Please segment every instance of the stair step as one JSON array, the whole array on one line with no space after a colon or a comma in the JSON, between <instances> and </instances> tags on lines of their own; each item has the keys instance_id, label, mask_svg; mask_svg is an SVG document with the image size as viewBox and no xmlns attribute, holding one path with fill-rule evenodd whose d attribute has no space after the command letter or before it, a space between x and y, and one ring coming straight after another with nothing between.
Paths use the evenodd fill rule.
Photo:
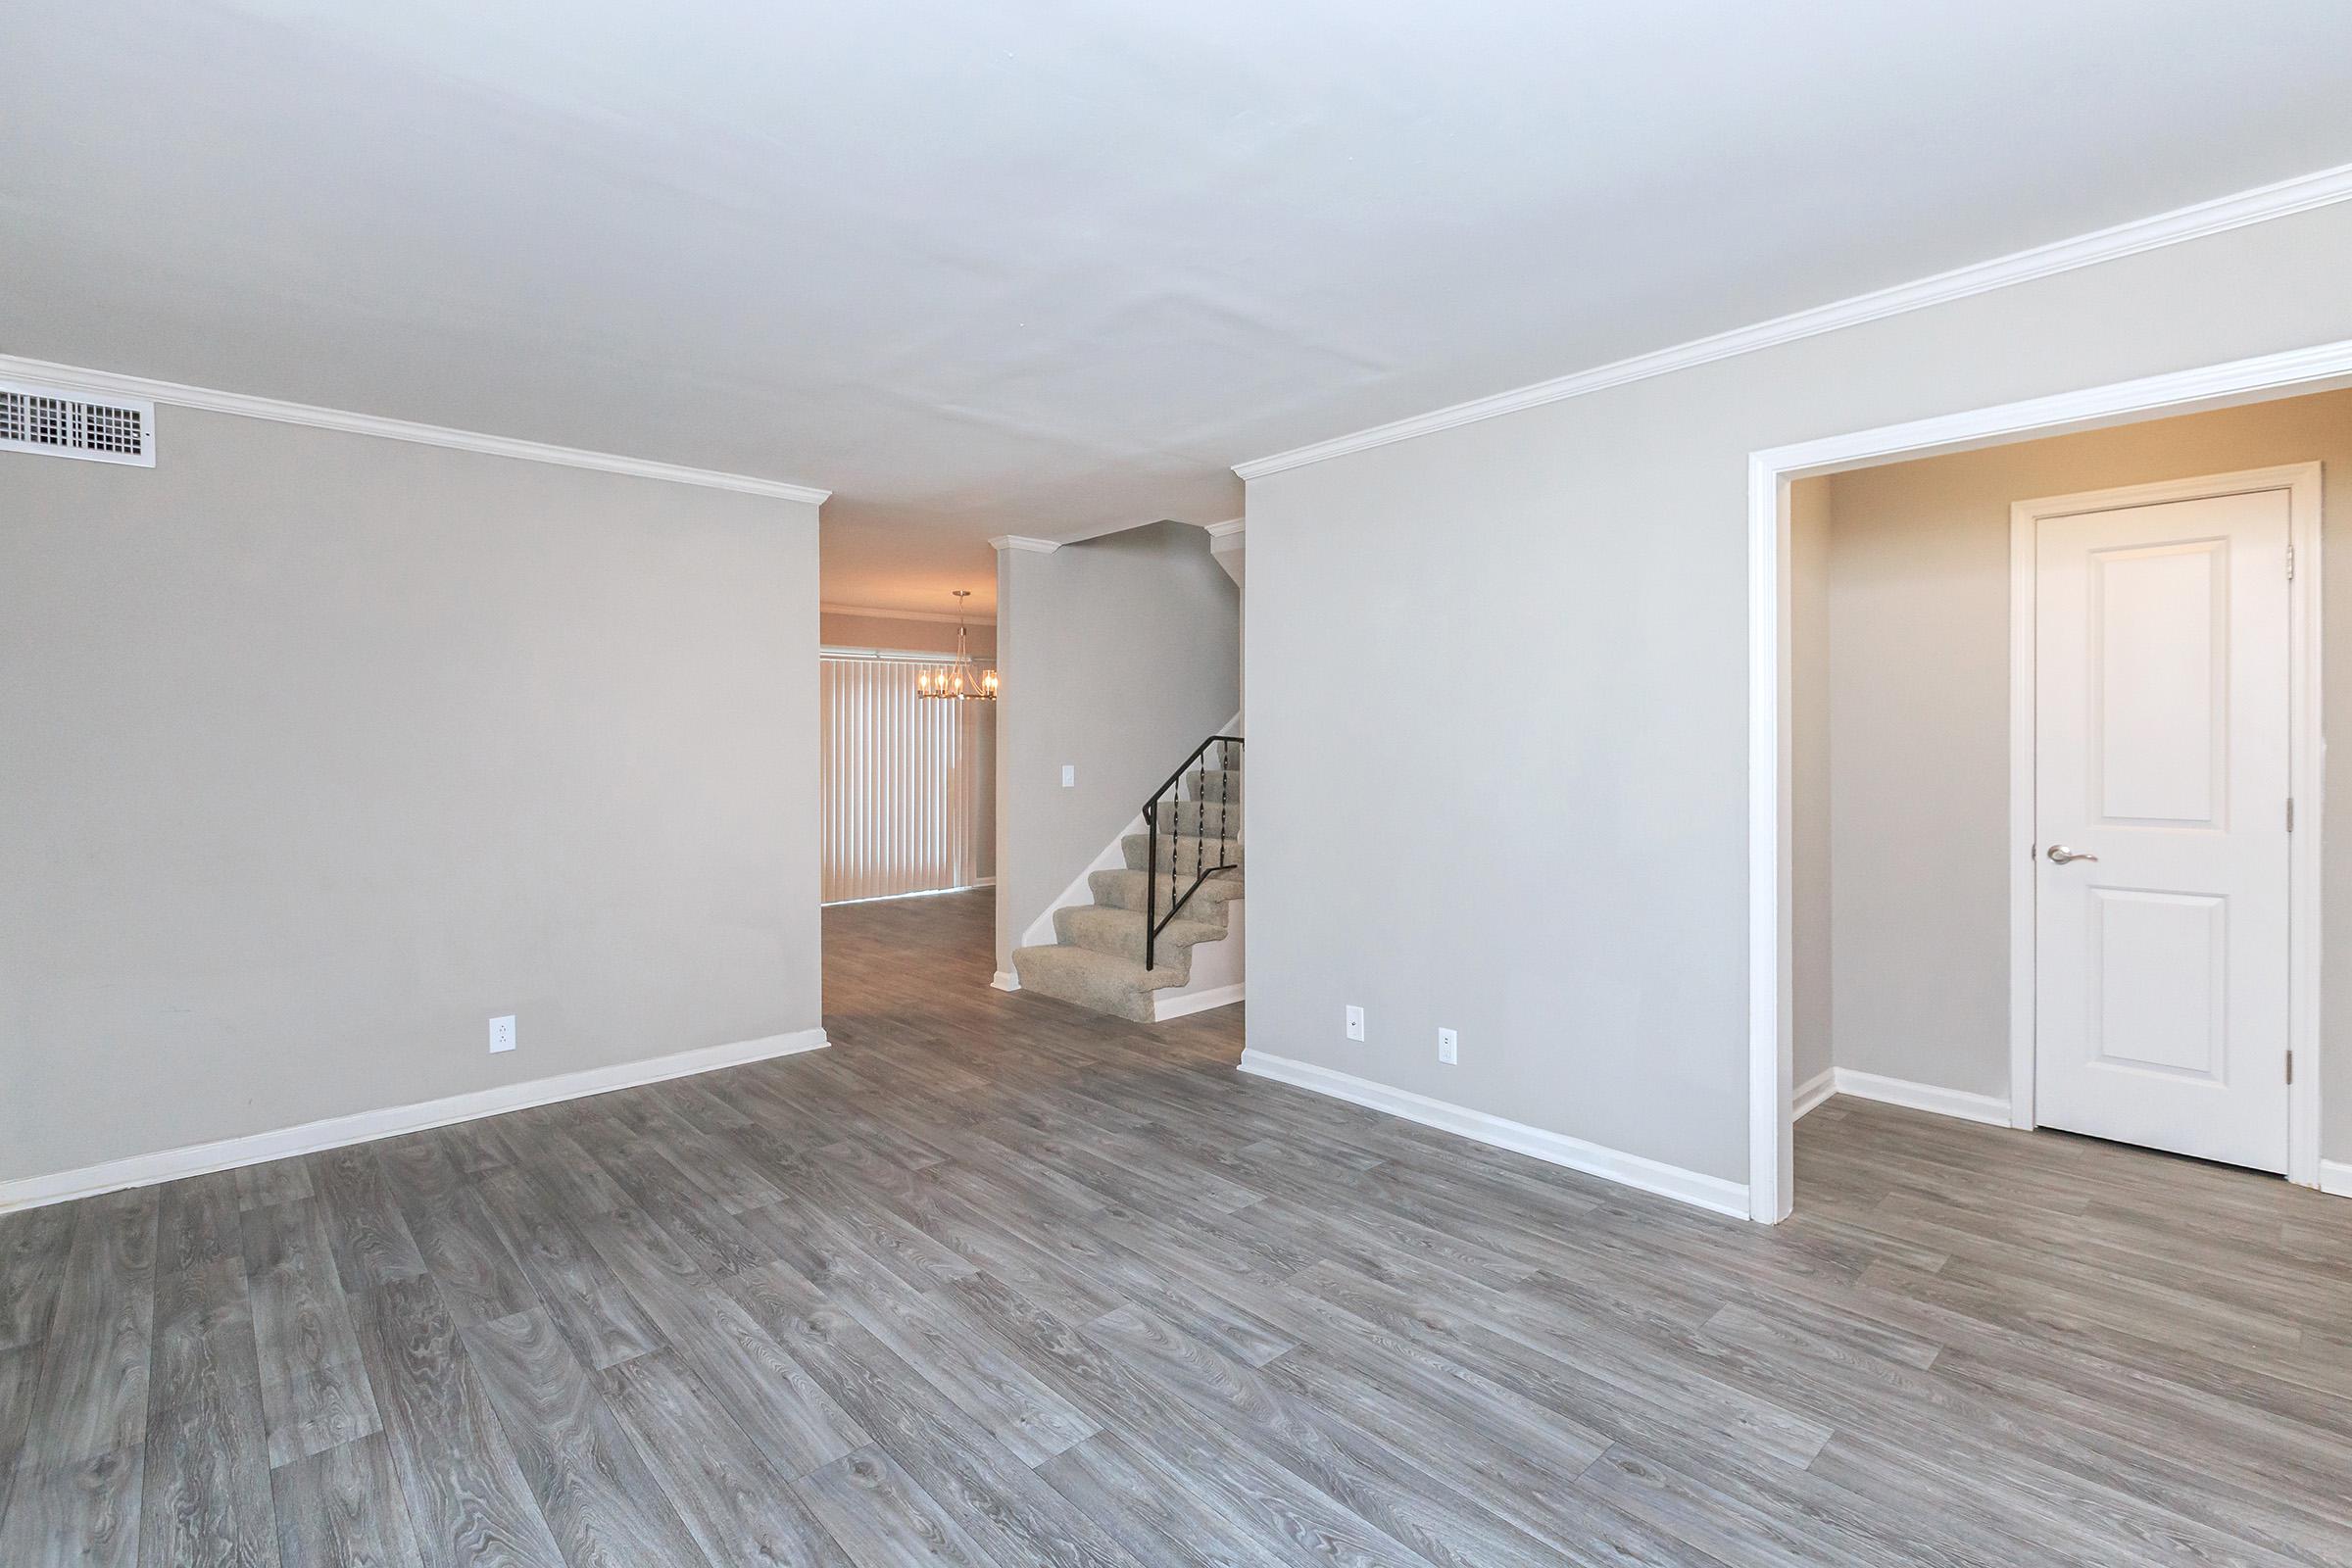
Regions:
<instances>
[{"instance_id":1,"label":"stair step","mask_svg":"<svg viewBox=\"0 0 2352 1568\"><path fill-rule=\"evenodd\" d=\"M1163 834L1159 836L1159 867L1164 872L1173 870L1189 875L1199 866L1217 866L1222 860L1227 866L1238 867L1243 863L1243 846L1239 840L1200 837L1189 834ZM1127 866L1139 870L1146 868L1150 840L1143 832L1124 835L1122 845Z\"/></svg>"},{"instance_id":2,"label":"stair step","mask_svg":"<svg viewBox=\"0 0 2352 1568\"><path fill-rule=\"evenodd\" d=\"M1182 835L1227 835L1242 825L1242 811L1238 803L1221 803L1213 800L1203 801L1181 800L1160 802L1157 808L1157 821L1161 832Z\"/></svg>"},{"instance_id":3,"label":"stair step","mask_svg":"<svg viewBox=\"0 0 2352 1568\"><path fill-rule=\"evenodd\" d=\"M1101 905L1063 906L1054 912L1053 921L1059 944L1081 947L1142 964L1144 958L1146 918L1143 911ZM1221 918L1214 923L1192 917L1189 905L1187 911L1165 924L1154 945L1153 969L1172 965L1189 978L1190 951L1199 943L1222 940L1227 932Z\"/></svg>"},{"instance_id":4,"label":"stair step","mask_svg":"<svg viewBox=\"0 0 2352 1568\"><path fill-rule=\"evenodd\" d=\"M1152 992L1181 985L1189 975L1173 965L1161 965L1147 973L1140 963L1081 947L1059 945L1016 948L1012 958L1022 989L1141 1023L1153 1023Z\"/></svg>"},{"instance_id":5,"label":"stair step","mask_svg":"<svg viewBox=\"0 0 2352 1568\"><path fill-rule=\"evenodd\" d=\"M1129 909L1143 909L1150 875L1141 869L1114 869L1090 872L1089 885L1095 903ZM1211 872L1184 906L1187 917L1199 910L1199 918L1215 923L1225 922L1224 905L1245 897L1242 871L1235 869ZM1162 870L1157 907L1164 911L1193 882L1190 871L1177 875Z\"/></svg>"},{"instance_id":6,"label":"stair step","mask_svg":"<svg viewBox=\"0 0 2352 1568\"><path fill-rule=\"evenodd\" d=\"M1183 775L1180 786L1185 796L1194 799L1214 801L1220 799L1238 803L1242 799L1243 775L1240 769L1206 769L1191 771Z\"/></svg>"}]
</instances>

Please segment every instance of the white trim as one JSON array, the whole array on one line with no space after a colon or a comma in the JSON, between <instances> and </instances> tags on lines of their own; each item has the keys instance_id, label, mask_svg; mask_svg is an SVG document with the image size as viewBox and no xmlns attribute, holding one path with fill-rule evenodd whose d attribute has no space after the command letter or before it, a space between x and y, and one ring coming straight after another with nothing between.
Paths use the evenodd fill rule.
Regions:
<instances>
[{"instance_id":1,"label":"white trim","mask_svg":"<svg viewBox=\"0 0 2352 1568\"><path fill-rule=\"evenodd\" d=\"M1246 981L1232 984L1193 993L1157 992L1153 994L1153 1022L1160 1022L1246 1001Z\"/></svg>"},{"instance_id":2,"label":"white trim","mask_svg":"<svg viewBox=\"0 0 2352 1568\"><path fill-rule=\"evenodd\" d=\"M0 354L0 376L32 378L63 389L149 400L160 404L533 462L821 505L832 492L769 478L711 470L278 400Z\"/></svg>"},{"instance_id":3,"label":"white trim","mask_svg":"<svg viewBox=\"0 0 2352 1568\"><path fill-rule=\"evenodd\" d=\"M1835 1067L1823 1069L1802 1084L1794 1087L1792 1108L1792 1119L1799 1120L1833 1097L1837 1091Z\"/></svg>"},{"instance_id":4,"label":"white trim","mask_svg":"<svg viewBox=\"0 0 2352 1568\"><path fill-rule=\"evenodd\" d=\"M1219 541L1243 535L1246 529L1246 516L1200 525L1212 540Z\"/></svg>"},{"instance_id":5,"label":"white trim","mask_svg":"<svg viewBox=\"0 0 2352 1568\"><path fill-rule=\"evenodd\" d=\"M2000 1127L2010 1126L2010 1102L2005 1099L1841 1068L1835 1069L1834 1093Z\"/></svg>"},{"instance_id":6,"label":"white trim","mask_svg":"<svg viewBox=\"0 0 2352 1568\"><path fill-rule=\"evenodd\" d=\"M996 623L993 613L985 617L980 615L960 616L955 612L863 607L833 603L819 603L820 613L858 617L952 624L964 623L994 627Z\"/></svg>"},{"instance_id":7,"label":"white trim","mask_svg":"<svg viewBox=\"0 0 2352 1568\"><path fill-rule=\"evenodd\" d=\"M2326 733L2324 697L2325 516L2322 465L2314 462L2293 487L2290 523L2295 564L2290 601L2290 768L2297 815L2289 845L2293 864L2290 914L2290 1049L2303 1068L2290 1086L2289 1180L2315 1187L2321 1180L2326 1045L2322 1029L2326 950L2323 933L2325 898Z\"/></svg>"},{"instance_id":8,"label":"white trim","mask_svg":"<svg viewBox=\"0 0 2352 1568\"><path fill-rule=\"evenodd\" d=\"M1788 1216L1793 1197L1793 943L1783 943L1781 934L1793 928L1793 879L1780 873L1793 858L1793 736L1780 717L1791 710L1792 660L1789 604L1788 480L1777 474L1764 474L1750 457L1749 620L1750 711L1749 716L1749 997L1751 1039L1749 1073L1749 1194L1753 1217L1773 1224ZM1761 1027L1774 1044L1770 1054L1755 1050L1753 1032ZM1770 499L1761 509L1752 500L1759 493Z\"/></svg>"},{"instance_id":9,"label":"white trim","mask_svg":"<svg viewBox=\"0 0 2352 1568\"><path fill-rule=\"evenodd\" d=\"M2210 235L2352 199L2352 165L2343 165L2015 253L1548 380L1347 434L1234 466L1233 471L1246 480L1587 394Z\"/></svg>"},{"instance_id":10,"label":"white trim","mask_svg":"<svg viewBox=\"0 0 2352 1568\"><path fill-rule=\"evenodd\" d=\"M995 971L991 983L992 987L1001 991L1010 993L1022 990L1016 971L1007 969Z\"/></svg>"},{"instance_id":11,"label":"white trim","mask_svg":"<svg viewBox=\"0 0 2352 1568\"><path fill-rule=\"evenodd\" d=\"M2329 1195L2352 1198L2352 1162L2324 1160L2320 1163L2317 1182L2320 1191Z\"/></svg>"},{"instance_id":12,"label":"white trim","mask_svg":"<svg viewBox=\"0 0 2352 1568\"><path fill-rule=\"evenodd\" d=\"M1780 779L1788 745L1786 694L1787 489L1793 477L2149 417L2309 391L2352 381L2352 339L1763 450L1750 454L1748 490L1749 664L1748 876L1749 880L1749 1192L1753 1217L1770 1224L1788 1216L1792 1200L1790 1121L1776 1087L1787 1083L1793 1044L1788 1018L1787 867L1791 808ZM2304 930L2316 939L2315 920L2306 920Z\"/></svg>"},{"instance_id":13,"label":"white trim","mask_svg":"<svg viewBox=\"0 0 2352 1568\"><path fill-rule=\"evenodd\" d=\"M1747 1191L1740 1184L1390 1087L1345 1073L1246 1048L1238 1066L1242 1072L1272 1079L1499 1148L1509 1150L1734 1217L1744 1217L1748 1211Z\"/></svg>"},{"instance_id":14,"label":"white trim","mask_svg":"<svg viewBox=\"0 0 2352 1568\"><path fill-rule=\"evenodd\" d=\"M2012 1126L2024 1131L2036 1124L2036 884L2030 858L2036 838L2035 761L2037 755L2035 689L2036 647L2037 559L2033 521L2013 504L2011 509L2009 628L2009 846L2027 845L2026 852L2009 861L2009 1078Z\"/></svg>"},{"instance_id":15,"label":"white trim","mask_svg":"<svg viewBox=\"0 0 2352 1568\"><path fill-rule=\"evenodd\" d=\"M0 1212L53 1203L279 1159L824 1048L829 1044L822 1028L813 1028L509 1085L422 1102L345 1115L277 1130L119 1159L65 1172L0 1183Z\"/></svg>"},{"instance_id":16,"label":"white trim","mask_svg":"<svg viewBox=\"0 0 2352 1568\"><path fill-rule=\"evenodd\" d=\"M993 550L1000 551L1012 550L1039 553L1051 553L1061 548L1062 541L1026 536L1004 535L990 538L988 542Z\"/></svg>"},{"instance_id":17,"label":"white trim","mask_svg":"<svg viewBox=\"0 0 2352 1568\"><path fill-rule=\"evenodd\" d=\"M2320 1005L2324 735L2321 664L2324 504L2322 464L2314 462L2017 501L2011 506L2010 846L2011 1125L2035 1127L2035 1001L2037 993L2035 819L2037 528L2042 519L2101 511L2277 490L2289 494L2289 539L2296 566L2288 585L2289 695L2289 793L2299 807L2289 843L2288 1046L2304 1068L2289 1086L2288 1175L2302 1186L2319 1181Z\"/></svg>"}]
</instances>

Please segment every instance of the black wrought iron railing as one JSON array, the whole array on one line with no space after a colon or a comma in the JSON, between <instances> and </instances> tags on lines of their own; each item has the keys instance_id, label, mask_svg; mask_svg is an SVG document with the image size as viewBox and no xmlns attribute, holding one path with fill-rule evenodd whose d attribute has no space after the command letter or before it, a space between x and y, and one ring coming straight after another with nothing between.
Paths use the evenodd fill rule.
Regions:
<instances>
[{"instance_id":1,"label":"black wrought iron railing","mask_svg":"<svg viewBox=\"0 0 2352 1568\"><path fill-rule=\"evenodd\" d=\"M1154 965L1156 939L1211 874L1240 865L1231 854L1241 819L1241 803L1233 785L1244 737L1212 734L1164 782L1143 808L1148 846L1145 966L1148 972ZM1168 856L1166 910L1162 914L1162 845L1164 822ZM1218 760L1212 768L1206 760L1213 751Z\"/></svg>"}]
</instances>

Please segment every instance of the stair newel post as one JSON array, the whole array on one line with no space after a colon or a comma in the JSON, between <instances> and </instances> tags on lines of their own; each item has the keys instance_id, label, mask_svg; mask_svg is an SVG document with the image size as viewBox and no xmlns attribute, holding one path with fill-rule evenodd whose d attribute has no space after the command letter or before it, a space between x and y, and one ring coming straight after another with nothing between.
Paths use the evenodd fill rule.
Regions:
<instances>
[{"instance_id":1,"label":"stair newel post","mask_svg":"<svg viewBox=\"0 0 2352 1568\"><path fill-rule=\"evenodd\" d=\"M1144 812L1147 842L1147 904L1145 968L1148 973L1153 966L1156 914L1157 841L1156 814L1157 797L1146 804Z\"/></svg>"}]
</instances>

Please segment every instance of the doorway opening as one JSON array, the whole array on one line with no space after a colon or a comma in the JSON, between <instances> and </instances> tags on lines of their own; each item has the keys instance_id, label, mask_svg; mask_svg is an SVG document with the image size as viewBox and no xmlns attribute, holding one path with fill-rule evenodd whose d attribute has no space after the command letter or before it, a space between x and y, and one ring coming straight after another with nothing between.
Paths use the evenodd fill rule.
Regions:
<instances>
[{"instance_id":1,"label":"doorway opening","mask_svg":"<svg viewBox=\"0 0 2352 1568\"><path fill-rule=\"evenodd\" d=\"M2332 466L2338 514L2352 522L2351 344L1756 454L1751 463L1751 1216L1777 1222L1794 1202L1794 1119L1838 1092L2021 1129L2050 1126L2285 1174L2323 1186L2321 1004L2323 521Z\"/></svg>"},{"instance_id":2,"label":"doorway opening","mask_svg":"<svg viewBox=\"0 0 2352 1568\"><path fill-rule=\"evenodd\" d=\"M822 612L819 662L821 900L828 905L954 892L992 886L995 879L995 702L925 695L941 666L955 660L960 635L974 660L994 666L994 622L965 628L944 615L827 608Z\"/></svg>"}]
</instances>

